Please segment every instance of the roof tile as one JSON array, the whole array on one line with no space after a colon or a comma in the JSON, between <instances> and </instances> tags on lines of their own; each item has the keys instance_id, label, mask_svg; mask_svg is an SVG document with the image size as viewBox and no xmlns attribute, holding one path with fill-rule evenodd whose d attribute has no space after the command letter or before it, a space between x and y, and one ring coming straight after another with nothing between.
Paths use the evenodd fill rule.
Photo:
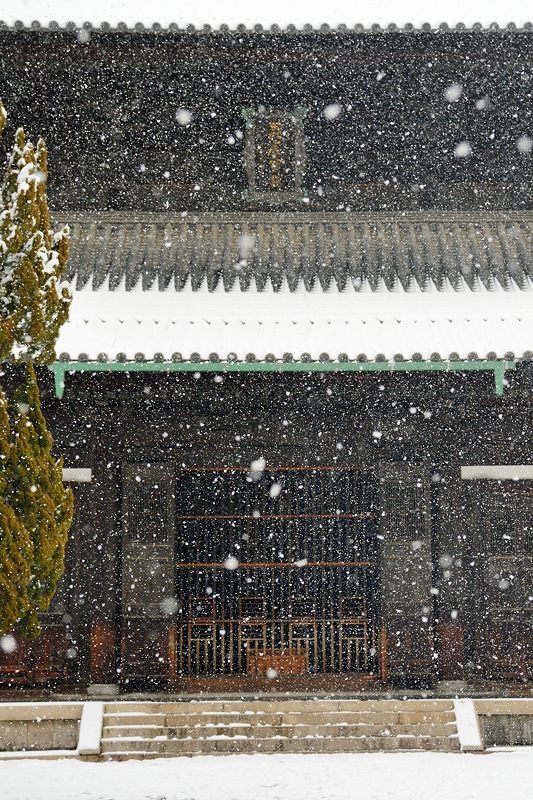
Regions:
<instances>
[{"instance_id":1,"label":"roof tile","mask_svg":"<svg viewBox=\"0 0 533 800\"><path fill-rule=\"evenodd\" d=\"M189 285L197 292L206 282L210 293L218 288L247 290L253 284L261 292L268 284L279 290L284 283L294 292L302 283L309 291L318 283L323 290L344 289L349 280L356 289L367 283L374 292L383 284L390 290L400 287L404 290L435 288L439 291L447 281L455 288L480 286L523 287L533 273L533 212L462 213L433 211L391 214L379 213L356 214L272 213L175 215L111 213L59 215L60 221L71 224L72 246L68 276L77 289L107 286L113 291L123 285L130 291L141 281L143 290L173 286L179 292Z\"/></svg>"}]
</instances>

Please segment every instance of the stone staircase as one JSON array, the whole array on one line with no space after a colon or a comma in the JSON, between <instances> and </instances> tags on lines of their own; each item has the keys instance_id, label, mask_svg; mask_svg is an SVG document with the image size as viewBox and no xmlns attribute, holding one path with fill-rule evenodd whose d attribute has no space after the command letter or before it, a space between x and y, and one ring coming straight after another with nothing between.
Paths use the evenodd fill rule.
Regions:
<instances>
[{"instance_id":1,"label":"stone staircase","mask_svg":"<svg viewBox=\"0 0 533 800\"><path fill-rule=\"evenodd\" d=\"M114 702L105 704L101 753L104 759L146 758L243 753L346 753L384 751L429 750L450 752L460 750L453 700L334 700L310 699L293 700L277 699L247 700L243 699L164 702Z\"/></svg>"}]
</instances>

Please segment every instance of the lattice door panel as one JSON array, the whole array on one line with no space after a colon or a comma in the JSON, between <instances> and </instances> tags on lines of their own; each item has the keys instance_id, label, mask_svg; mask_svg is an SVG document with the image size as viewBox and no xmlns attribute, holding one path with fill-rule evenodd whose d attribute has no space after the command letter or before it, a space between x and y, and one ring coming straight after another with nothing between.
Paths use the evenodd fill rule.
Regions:
<instances>
[{"instance_id":1,"label":"lattice door panel","mask_svg":"<svg viewBox=\"0 0 533 800\"><path fill-rule=\"evenodd\" d=\"M324 469L279 469L254 481L242 470L179 472L180 512L177 518L177 594L181 602L178 669L182 674L283 674L369 672L376 669L376 541L375 482L369 471ZM208 610L201 598L211 598ZM276 492L273 498L269 489L276 484Z\"/></svg>"}]
</instances>

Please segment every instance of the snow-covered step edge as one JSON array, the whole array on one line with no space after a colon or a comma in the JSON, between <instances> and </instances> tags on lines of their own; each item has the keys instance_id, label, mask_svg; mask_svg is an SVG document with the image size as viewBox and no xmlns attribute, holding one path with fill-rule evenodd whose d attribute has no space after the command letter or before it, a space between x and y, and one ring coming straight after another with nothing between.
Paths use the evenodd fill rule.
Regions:
<instances>
[{"instance_id":1,"label":"snow-covered step edge","mask_svg":"<svg viewBox=\"0 0 533 800\"><path fill-rule=\"evenodd\" d=\"M183 726L179 728L155 726L104 726L102 741L118 740L151 740L155 739L174 740L210 738L219 734L235 736L242 734L251 739L269 738L273 736L284 736L288 738L303 738L309 735L324 738L343 738L357 736L364 737L442 737L457 738L457 731L455 723L409 725L340 725L336 726L324 725L274 725L256 726L233 724L227 725Z\"/></svg>"},{"instance_id":2,"label":"snow-covered step edge","mask_svg":"<svg viewBox=\"0 0 533 800\"><path fill-rule=\"evenodd\" d=\"M169 746L162 742L152 743L151 747L144 742L131 742L122 748L118 743L105 747L101 757L104 760L125 757L187 757L201 755L248 754L293 753L372 752L456 752L460 751L458 743L452 739L435 738L429 737L424 740L401 737L397 739L362 739L358 738L336 739L318 739L296 740L273 738L253 741L242 739L222 739L207 741L183 741L179 743L174 742Z\"/></svg>"},{"instance_id":3,"label":"snow-covered step edge","mask_svg":"<svg viewBox=\"0 0 533 800\"><path fill-rule=\"evenodd\" d=\"M478 719L474 703L472 699L458 699L454 701L454 707L456 719L457 729L460 745L463 752L478 752L484 750L484 744L482 738Z\"/></svg>"},{"instance_id":4,"label":"snow-covered step edge","mask_svg":"<svg viewBox=\"0 0 533 800\"><path fill-rule=\"evenodd\" d=\"M76 749L77 754L81 756L99 755L101 750L101 743L103 730L104 714L104 702L91 701L84 703L80 723L77 748Z\"/></svg>"},{"instance_id":5,"label":"snow-covered step edge","mask_svg":"<svg viewBox=\"0 0 533 800\"><path fill-rule=\"evenodd\" d=\"M120 746L133 745L140 743L146 745L148 750L152 749L147 745L164 744L170 746L177 746L185 743L199 745L220 742L249 742L258 745L269 742L327 742L336 741L340 745L344 742L374 743L381 742L404 742L426 744L433 742L452 742L458 738L457 734L451 734L444 736L432 736L428 734L416 736L412 734L398 734L391 736L376 733L371 736L332 736L310 733L303 736L286 736L279 734L263 737L253 737L236 734L232 736L222 733L211 736L184 736L178 739L170 739L166 736L157 736L150 739L145 739L141 736L122 736L118 738L109 737L103 740L105 747L109 749L110 745Z\"/></svg>"},{"instance_id":6,"label":"snow-covered step edge","mask_svg":"<svg viewBox=\"0 0 533 800\"><path fill-rule=\"evenodd\" d=\"M334 711L316 709L307 711L297 711L286 709L259 712L237 711L228 713L215 711L196 713L198 712L180 713L168 712L139 714L105 713L104 718L106 725L115 720L125 720L134 723L146 720L146 724L166 724L164 720L175 720L177 724L186 723L189 719L206 720L213 718L224 720L267 720L273 717L296 718L309 718L318 719L327 718L332 720L341 719L365 720L380 717L409 719L416 718L423 720L430 720L436 717L444 717L452 721L456 718L454 709L428 711L413 709L401 710L355 711L348 710ZM123 724L121 721L115 724Z\"/></svg>"}]
</instances>

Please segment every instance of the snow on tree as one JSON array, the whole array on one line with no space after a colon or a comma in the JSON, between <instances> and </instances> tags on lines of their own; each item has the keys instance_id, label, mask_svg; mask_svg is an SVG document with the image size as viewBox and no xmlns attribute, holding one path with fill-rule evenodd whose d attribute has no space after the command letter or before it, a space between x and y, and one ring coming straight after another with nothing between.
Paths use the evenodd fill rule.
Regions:
<instances>
[{"instance_id":1,"label":"snow on tree","mask_svg":"<svg viewBox=\"0 0 533 800\"><path fill-rule=\"evenodd\" d=\"M16 361L31 359L37 363L50 363L54 357L54 348L61 326L67 319L71 297L66 285L60 283L67 262L69 246L69 232L67 228L54 235L51 227L46 192L47 168L47 154L44 141L40 138L36 147L26 138L23 128L18 128L0 194L0 359L10 358ZM0 102L0 133L5 123L6 113Z\"/></svg>"},{"instance_id":2,"label":"snow on tree","mask_svg":"<svg viewBox=\"0 0 533 800\"><path fill-rule=\"evenodd\" d=\"M34 637L40 633L39 613L48 610L64 567L64 553L73 512L73 493L62 485L62 462L52 455L52 439L41 410L37 380L33 364L48 364L55 358L55 345L61 326L67 320L71 298L67 285L60 282L68 259L69 233L67 228L56 234L52 232L46 194L47 158L45 143L40 139L35 148L19 127L0 191L0 360L24 365L24 378L15 394L12 420L4 392L0 393L0 634L12 630ZM0 101L0 134L5 126L6 114Z\"/></svg>"},{"instance_id":3,"label":"snow on tree","mask_svg":"<svg viewBox=\"0 0 533 800\"><path fill-rule=\"evenodd\" d=\"M32 544L30 575L28 590L30 606L20 626L21 632L33 637L39 633L38 613L47 611L55 593L58 581L63 573L65 549L73 514L73 491L64 487L62 481L62 459L57 460L52 454L52 439L41 410L36 374L30 362L25 369L25 380L16 393L17 412L14 426L13 455L15 473L12 485L13 493L11 502L19 521L23 524L29 534Z\"/></svg>"}]
</instances>

